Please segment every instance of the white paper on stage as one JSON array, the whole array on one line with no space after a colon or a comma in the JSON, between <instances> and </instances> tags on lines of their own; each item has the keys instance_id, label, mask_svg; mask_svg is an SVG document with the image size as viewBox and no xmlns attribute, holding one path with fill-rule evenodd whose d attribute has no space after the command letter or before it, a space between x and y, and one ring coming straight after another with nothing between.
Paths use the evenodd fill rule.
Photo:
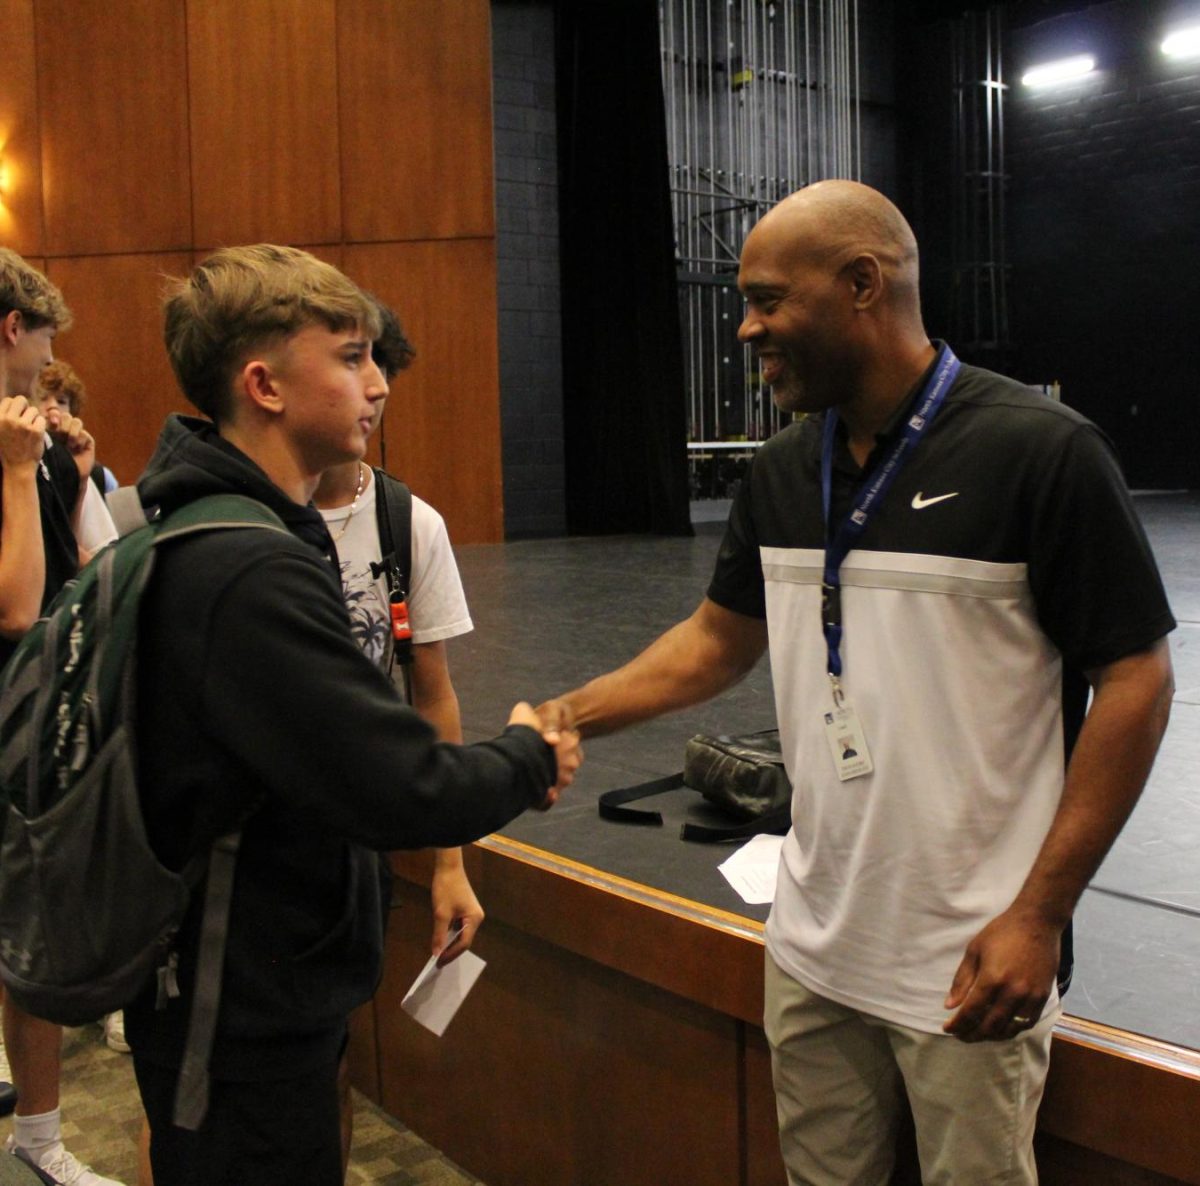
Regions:
<instances>
[{"instance_id":1,"label":"white paper on stage","mask_svg":"<svg viewBox=\"0 0 1200 1186\"><path fill-rule=\"evenodd\" d=\"M774 899L778 867L784 836L762 834L754 837L730 856L718 868L735 891L749 904L770 904Z\"/></svg>"}]
</instances>

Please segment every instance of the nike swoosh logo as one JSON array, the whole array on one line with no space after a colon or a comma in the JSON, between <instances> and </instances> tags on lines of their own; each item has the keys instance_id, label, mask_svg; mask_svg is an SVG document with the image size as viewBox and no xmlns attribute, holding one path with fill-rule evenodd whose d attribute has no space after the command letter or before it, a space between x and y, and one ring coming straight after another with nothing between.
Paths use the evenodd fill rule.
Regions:
<instances>
[{"instance_id":1,"label":"nike swoosh logo","mask_svg":"<svg viewBox=\"0 0 1200 1186\"><path fill-rule=\"evenodd\" d=\"M912 508L918 510L922 509L958 496L958 492L954 492L938 496L928 498L924 498L919 491L913 498L911 504Z\"/></svg>"}]
</instances>

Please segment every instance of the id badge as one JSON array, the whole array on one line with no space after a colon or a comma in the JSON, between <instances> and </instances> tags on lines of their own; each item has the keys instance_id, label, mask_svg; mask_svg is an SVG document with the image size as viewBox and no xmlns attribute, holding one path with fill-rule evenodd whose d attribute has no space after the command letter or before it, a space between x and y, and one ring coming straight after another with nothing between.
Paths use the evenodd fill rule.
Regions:
<instances>
[{"instance_id":1,"label":"id badge","mask_svg":"<svg viewBox=\"0 0 1200 1186\"><path fill-rule=\"evenodd\" d=\"M824 713L825 731L835 769L840 780L844 782L873 772L873 764L862 727L853 706L844 703Z\"/></svg>"}]
</instances>

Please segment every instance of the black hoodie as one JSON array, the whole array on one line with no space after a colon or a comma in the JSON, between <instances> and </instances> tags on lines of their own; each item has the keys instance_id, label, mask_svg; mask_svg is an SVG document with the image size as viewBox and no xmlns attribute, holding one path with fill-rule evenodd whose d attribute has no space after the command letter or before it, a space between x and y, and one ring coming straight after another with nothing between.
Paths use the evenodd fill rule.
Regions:
<instances>
[{"instance_id":1,"label":"black hoodie","mask_svg":"<svg viewBox=\"0 0 1200 1186\"><path fill-rule=\"evenodd\" d=\"M442 744L353 641L340 588L328 559L332 546L318 511L294 503L249 459L201 420L171 416L138 488L144 505L167 513L207 493L238 492L262 501L282 518L294 537L256 529L211 532L163 545L144 603L139 638L138 717L139 780L151 843L164 862L176 868L261 800L245 826L238 862L213 1069L214 1076L253 1080L294 1074L336 1055L350 1010L371 997L380 975L382 916L375 850L460 845L490 833L542 799L555 777L554 753L533 729L512 726L494 741L466 747ZM139 1058L177 1067L184 1043L202 893L197 892L179 938L181 998L156 1012L153 984L127 1010L127 1031Z\"/></svg>"}]
</instances>

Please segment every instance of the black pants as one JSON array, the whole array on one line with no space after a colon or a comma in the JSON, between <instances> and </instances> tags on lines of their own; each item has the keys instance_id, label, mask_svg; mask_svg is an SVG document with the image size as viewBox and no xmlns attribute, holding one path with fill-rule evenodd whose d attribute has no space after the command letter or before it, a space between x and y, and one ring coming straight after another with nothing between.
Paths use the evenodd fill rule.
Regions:
<instances>
[{"instance_id":1,"label":"black pants","mask_svg":"<svg viewBox=\"0 0 1200 1186\"><path fill-rule=\"evenodd\" d=\"M343 1186L337 1082L338 1060L293 1079L253 1082L211 1081L208 1113L200 1130L193 1132L173 1126L172 1115L178 1072L145 1063L134 1057L135 1072L151 1131L151 1162L156 1186Z\"/></svg>"}]
</instances>

